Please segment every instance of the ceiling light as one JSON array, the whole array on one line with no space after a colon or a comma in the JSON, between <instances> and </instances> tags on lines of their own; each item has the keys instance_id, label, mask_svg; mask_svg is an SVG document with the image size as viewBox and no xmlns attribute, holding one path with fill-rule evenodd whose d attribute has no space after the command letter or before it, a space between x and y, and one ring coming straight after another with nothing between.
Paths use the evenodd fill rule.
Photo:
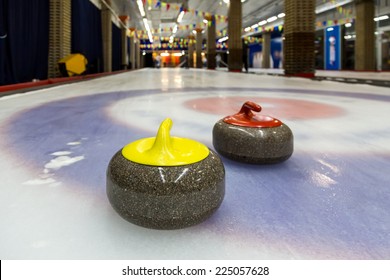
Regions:
<instances>
[{"instance_id":1,"label":"ceiling light","mask_svg":"<svg viewBox=\"0 0 390 280\"><path fill-rule=\"evenodd\" d=\"M282 18L285 17L285 13L281 13L277 15L278 18Z\"/></svg>"},{"instance_id":2,"label":"ceiling light","mask_svg":"<svg viewBox=\"0 0 390 280\"><path fill-rule=\"evenodd\" d=\"M262 26L268 23L267 22L266 20L262 20L264 21L260 21L259 24L258 22L259 26Z\"/></svg>"},{"instance_id":3,"label":"ceiling light","mask_svg":"<svg viewBox=\"0 0 390 280\"><path fill-rule=\"evenodd\" d=\"M217 41L220 43L224 42L224 41L228 40L228 36L226 36L221 38Z\"/></svg>"},{"instance_id":4,"label":"ceiling light","mask_svg":"<svg viewBox=\"0 0 390 280\"><path fill-rule=\"evenodd\" d=\"M251 27L247 27L243 30L246 32L249 32L251 29Z\"/></svg>"},{"instance_id":5,"label":"ceiling light","mask_svg":"<svg viewBox=\"0 0 390 280\"><path fill-rule=\"evenodd\" d=\"M146 30L150 30L149 24L148 23L147 18L143 18L143 22L146 29Z\"/></svg>"},{"instance_id":6,"label":"ceiling light","mask_svg":"<svg viewBox=\"0 0 390 280\"><path fill-rule=\"evenodd\" d=\"M274 21L278 19L276 18L278 17L274 16L269 18L268 17L267 22L269 22L269 23Z\"/></svg>"},{"instance_id":7,"label":"ceiling light","mask_svg":"<svg viewBox=\"0 0 390 280\"><path fill-rule=\"evenodd\" d=\"M141 15L143 17L145 17L146 13L145 15L145 12L142 0L137 0L137 4Z\"/></svg>"},{"instance_id":8,"label":"ceiling light","mask_svg":"<svg viewBox=\"0 0 390 280\"><path fill-rule=\"evenodd\" d=\"M152 44L153 40L153 37L148 21L146 18L143 18L143 22L148 35L149 40Z\"/></svg>"},{"instance_id":9,"label":"ceiling light","mask_svg":"<svg viewBox=\"0 0 390 280\"><path fill-rule=\"evenodd\" d=\"M230 0L224 0L223 1L225 4L229 4L230 2ZM248 0L241 0L241 3L243 3L247 1Z\"/></svg>"},{"instance_id":10,"label":"ceiling light","mask_svg":"<svg viewBox=\"0 0 390 280\"><path fill-rule=\"evenodd\" d=\"M153 37L151 32L149 30L148 35L148 36L150 43L153 43Z\"/></svg>"},{"instance_id":11,"label":"ceiling light","mask_svg":"<svg viewBox=\"0 0 390 280\"><path fill-rule=\"evenodd\" d=\"M181 11L178 17L177 21L179 24L182 20L184 16L185 12L183 11Z\"/></svg>"},{"instance_id":12,"label":"ceiling light","mask_svg":"<svg viewBox=\"0 0 390 280\"><path fill-rule=\"evenodd\" d=\"M254 29L258 27L259 25L260 24L255 24L250 27L253 29Z\"/></svg>"},{"instance_id":13,"label":"ceiling light","mask_svg":"<svg viewBox=\"0 0 390 280\"><path fill-rule=\"evenodd\" d=\"M385 20L389 19L389 16L388 15L384 15L379 17L374 18L374 21L378 21Z\"/></svg>"}]
</instances>

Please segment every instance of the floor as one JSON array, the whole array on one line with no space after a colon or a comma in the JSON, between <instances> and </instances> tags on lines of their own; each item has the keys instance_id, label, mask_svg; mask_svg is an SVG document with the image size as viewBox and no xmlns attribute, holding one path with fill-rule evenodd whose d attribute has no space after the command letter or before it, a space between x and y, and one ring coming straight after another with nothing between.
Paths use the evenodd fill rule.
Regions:
<instances>
[{"instance_id":1,"label":"floor","mask_svg":"<svg viewBox=\"0 0 390 280\"><path fill-rule=\"evenodd\" d=\"M255 75L192 69L144 69L82 82L0 97L0 221L0 259L390 259L390 93L387 87L265 75ZM169 116L173 121L172 135L194 139L212 147L212 127L218 120L237 111L247 99L262 104L263 113L280 119L291 128L294 134L294 152L292 157L284 163L271 165L247 165L223 158L226 171L226 196L220 208L210 219L196 226L180 230L164 231L147 229L129 223L121 218L108 203L105 190L107 165L112 156L126 144L140 138L154 136L161 121Z\"/></svg>"},{"instance_id":2,"label":"floor","mask_svg":"<svg viewBox=\"0 0 390 280\"><path fill-rule=\"evenodd\" d=\"M373 85L377 86L390 87L390 71L349 71L345 70L341 71L329 70L316 70L314 79L320 81L324 80L331 81L335 81L356 84L366 84ZM248 72L253 74L270 75L277 75L281 76L284 75L284 69L274 69L254 68L250 68ZM218 68L221 69L225 69L227 72L226 68Z\"/></svg>"}]
</instances>

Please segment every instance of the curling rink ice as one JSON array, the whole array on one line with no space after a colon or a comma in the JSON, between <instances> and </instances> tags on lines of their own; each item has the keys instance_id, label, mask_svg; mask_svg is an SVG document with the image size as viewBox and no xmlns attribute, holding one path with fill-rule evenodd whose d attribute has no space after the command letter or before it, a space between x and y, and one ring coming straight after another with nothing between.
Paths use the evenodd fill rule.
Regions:
<instances>
[{"instance_id":1,"label":"curling rink ice","mask_svg":"<svg viewBox=\"0 0 390 280\"><path fill-rule=\"evenodd\" d=\"M0 259L390 259L390 88L325 81L191 69L144 69L91 80L7 96L0 97L0 221ZM212 148L212 128L219 119L237 112L243 103L249 100L259 103L263 108L262 114L270 115L284 121L294 132L294 154L284 163L272 165L248 165L223 158L226 174L226 195L221 207L212 217L203 223L186 229L166 231L142 228L125 221L113 210L106 196L106 169L112 155L128 143L141 138L154 136L161 121L168 117L173 120L172 135L197 140Z\"/></svg>"}]
</instances>

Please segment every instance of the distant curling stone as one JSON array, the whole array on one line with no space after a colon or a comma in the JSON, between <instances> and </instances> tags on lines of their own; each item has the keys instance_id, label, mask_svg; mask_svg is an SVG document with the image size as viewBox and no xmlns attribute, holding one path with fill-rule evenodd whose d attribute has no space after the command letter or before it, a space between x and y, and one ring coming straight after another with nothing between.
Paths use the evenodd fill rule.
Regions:
<instances>
[{"instance_id":1,"label":"distant curling stone","mask_svg":"<svg viewBox=\"0 0 390 280\"><path fill-rule=\"evenodd\" d=\"M253 111L257 112L261 112L261 106L253 102L247 101L238 113L220 120L214 125L213 132L213 145L216 151L222 155L230 159L246 163L259 164L269 164L282 162L290 158L293 152L293 134L290 128L279 120L268 116L254 114Z\"/></svg>"},{"instance_id":2,"label":"distant curling stone","mask_svg":"<svg viewBox=\"0 0 390 280\"><path fill-rule=\"evenodd\" d=\"M108 165L107 174L107 193L110 203L119 215L130 222L147 228L160 229L176 229L188 227L202 222L212 215L219 207L223 201L225 190L225 171L222 162L217 154L202 144L190 139L173 137L169 134L172 124L171 119L166 119L161 125L156 137L141 139L127 145L115 154Z\"/></svg>"}]
</instances>

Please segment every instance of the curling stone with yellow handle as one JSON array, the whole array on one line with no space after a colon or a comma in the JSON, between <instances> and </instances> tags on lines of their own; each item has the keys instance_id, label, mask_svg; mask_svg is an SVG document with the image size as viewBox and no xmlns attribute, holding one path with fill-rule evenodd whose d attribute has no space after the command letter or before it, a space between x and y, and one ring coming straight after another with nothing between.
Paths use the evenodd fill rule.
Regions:
<instances>
[{"instance_id":1,"label":"curling stone with yellow handle","mask_svg":"<svg viewBox=\"0 0 390 280\"><path fill-rule=\"evenodd\" d=\"M225 172L223 164L218 155L203 144L187 138L171 137L170 132L172 121L168 118L162 122L156 137L140 139L127 145L115 154L108 165L107 174L107 195L112 206L122 217L130 222L144 227L158 229L176 229L195 225L205 220L216 211L221 204L225 194Z\"/></svg>"}]
</instances>

